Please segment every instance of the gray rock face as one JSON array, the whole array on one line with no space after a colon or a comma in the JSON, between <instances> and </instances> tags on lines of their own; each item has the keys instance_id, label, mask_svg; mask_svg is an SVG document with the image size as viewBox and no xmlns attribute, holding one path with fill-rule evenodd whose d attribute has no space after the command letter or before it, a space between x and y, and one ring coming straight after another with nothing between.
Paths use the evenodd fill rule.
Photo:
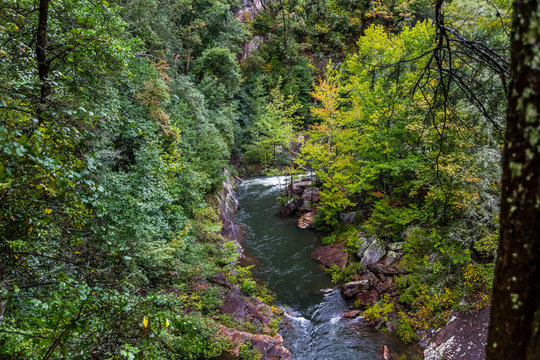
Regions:
<instances>
[{"instance_id":1,"label":"gray rock face","mask_svg":"<svg viewBox=\"0 0 540 360\"><path fill-rule=\"evenodd\" d=\"M226 238L230 240L235 240L237 243L241 245L246 229L244 226L235 224L235 223L229 220L223 220L222 222L222 226L221 235Z\"/></svg>"},{"instance_id":2,"label":"gray rock face","mask_svg":"<svg viewBox=\"0 0 540 360\"><path fill-rule=\"evenodd\" d=\"M233 183L232 177L229 171L225 171L224 174L228 177L223 183L221 191L217 195L217 199L219 210L219 218L223 225L221 232L221 235L228 239L236 241L240 245L243 238L244 232L245 229L241 226L235 224L234 220L239 207L239 203ZM243 249L241 246L237 246L237 251L242 259L244 258Z\"/></svg>"},{"instance_id":3,"label":"gray rock face","mask_svg":"<svg viewBox=\"0 0 540 360\"><path fill-rule=\"evenodd\" d=\"M303 205L304 201L302 198L292 198L278 211L277 216L285 217L289 216L297 210Z\"/></svg>"},{"instance_id":4,"label":"gray rock face","mask_svg":"<svg viewBox=\"0 0 540 360\"><path fill-rule=\"evenodd\" d=\"M363 233L359 238L358 240L360 244L360 246L357 251L357 255L360 259L363 257L364 253L371 244L375 239L376 238L367 238Z\"/></svg>"},{"instance_id":5,"label":"gray rock face","mask_svg":"<svg viewBox=\"0 0 540 360\"><path fill-rule=\"evenodd\" d=\"M476 312L454 312L451 317L443 329L432 338L429 343L424 352L424 356L425 360L440 360L444 359L465 360L481 360L485 359L485 348L487 343L490 309L487 307Z\"/></svg>"},{"instance_id":6,"label":"gray rock face","mask_svg":"<svg viewBox=\"0 0 540 360\"><path fill-rule=\"evenodd\" d=\"M385 247L385 243L378 239L374 239L365 251L361 259L361 263L365 265L376 263L384 257L386 253Z\"/></svg>"},{"instance_id":7,"label":"gray rock face","mask_svg":"<svg viewBox=\"0 0 540 360\"><path fill-rule=\"evenodd\" d=\"M235 217L237 211L239 207L239 201L236 194L231 178L230 172L226 171L225 170L225 174L228 178L223 182L221 191L217 194L217 198L218 202L220 218L222 221L225 220L233 221Z\"/></svg>"},{"instance_id":8,"label":"gray rock face","mask_svg":"<svg viewBox=\"0 0 540 360\"><path fill-rule=\"evenodd\" d=\"M389 266L393 264L397 261L402 257L402 253L397 251L395 251L389 250L386 256L385 265L385 266Z\"/></svg>"}]
</instances>

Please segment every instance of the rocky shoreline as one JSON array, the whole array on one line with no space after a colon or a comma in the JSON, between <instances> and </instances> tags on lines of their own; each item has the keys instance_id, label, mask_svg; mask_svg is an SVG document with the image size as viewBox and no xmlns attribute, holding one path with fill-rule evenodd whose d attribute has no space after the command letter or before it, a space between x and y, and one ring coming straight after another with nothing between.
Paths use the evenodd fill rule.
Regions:
<instances>
[{"instance_id":1,"label":"rocky shoreline","mask_svg":"<svg viewBox=\"0 0 540 360\"><path fill-rule=\"evenodd\" d=\"M248 344L262 355L262 360L274 360L278 359L287 360L291 359L291 352L283 346L283 340L281 336L273 332L269 325L277 320L284 312L280 309L266 304L260 299L246 295L238 286L230 283L222 272L206 281L222 288L223 303L218 311L223 315L227 315L234 319L243 323L248 323L250 328L257 330L253 332L240 331L221 325L218 335L229 340L234 346L223 359L234 359L238 357L242 348ZM229 241L234 240L237 244L240 258L244 258L243 250L241 244L246 229L233 222L239 207L239 203L235 189L235 179L226 171L227 178L223 183L222 189L217 195L217 199L219 211L219 218L222 223L221 235L224 240Z\"/></svg>"},{"instance_id":2,"label":"rocky shoreline","mask_svg":"<svg viewBox=\"0 0 540 360\"><path fill-rule=\"evenodd\" d=\"M351 281L340 286L340 291L343 298L354 302L359 309L342 314L343 318L353 318L361 316L363 309L376 303L384 296L391 300L400 295L394 277L404 273L399 264L404 252L403 248L404 242L398 242L387 244L379 239L368 237L361 232L358 237L359 248L355 254L348 254L341 243L324 246L315 249L312 256L326 268L336 266L343 270L349 263L349 259L360 263L360 270L351 277ZM440 329L431 329L418 334L419 344L424 350L423 355L425 360L481 360L485 358L485 349L489 317L489 308L484 308L477 311L452 312L445 326ZM319 198L319 188L315 187L310 178L303 178L302 180L288 185L286 194L292 198L278 210L277 216L289 216L299 213L298 227L303 229L312 227ZM371 325L378 329L385 325L389 332L395 332L398 318L397 313L391 312L385 317L380 317L372 321ZM340 213L340 221L351 224L355 223L358 213ZM381 353L381 358L385 360L396 358L385 346Z\"/></svg>"}]
</instances>

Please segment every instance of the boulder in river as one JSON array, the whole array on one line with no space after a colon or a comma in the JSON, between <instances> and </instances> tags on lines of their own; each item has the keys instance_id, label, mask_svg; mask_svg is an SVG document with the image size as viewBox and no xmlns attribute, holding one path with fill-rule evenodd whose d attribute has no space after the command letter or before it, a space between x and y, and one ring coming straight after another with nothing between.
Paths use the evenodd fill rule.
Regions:
<instances>
[{"instance_id":1,"label":"boulder in river","mask_svg":"<svg viewBox=\"0 0 540 360\"><path fill-rule=\"evenodd\" d=\"M304 179L300 182L298 182L291 184L288 185L287 190L288 195L299 195L303 193L305 189L309 187L311 185L311 181L304 181Z\"/></svg>"},{"instance_id":2,"label":"boulder in river","mask_svg":"<svg viewBox=\"0 0 540 360\"><path fill-rule=\"evenodd\" d=\"M365 265L375 263L382 259L385 256L386 252L385 248L385 244L382 240L378 239L374 239L365 251L361 259L361 263Z\"/></svg>"},{"instance_id":3,"label":"boulder in river","mask_svg":"<svg viewBox=\"0 0 540 360\"><path fill-rule=\"evenodd\" d=\"M277 216L284 217L290 216L292 214L297 210L303 205L304 201L302 198L292 198L278 211Z\"/></svg>"},{"instance_id":4,"label":"boulder in river","mask_svg":"<svg viewBox=\"0 0 540 360\"><path fill-rule=\"evenodd\" d=\"M348 259L348 254L343 250L342 245L338 244L334 244L332 245L324 246L315 249L312 254L314 258L322 263L327 268L333 265L337 265L341 269L345 267Z\"/></svg>"},{"instance_id":5,"label":"boulder in river","mask_svg":"<svg viewBox=\"0 0 540 360\"><path fill-rule=\"evenodd\" d=\"M382 359L385 360L391 360L390 356L390 352L389 348L385 345L383 345L382 354Z\"/></svg>"},{"instance_id":6,"label":"boulder in river","mask_svg":"<svg viewBox=\"0 0 540 360\"><path fill-rule=\"evenodd\" d=\"M399 360L400 358L397 354L393 353L388 347L387 345L383 345L382 354L382 360Z\"/></svg>"}]
</instances>

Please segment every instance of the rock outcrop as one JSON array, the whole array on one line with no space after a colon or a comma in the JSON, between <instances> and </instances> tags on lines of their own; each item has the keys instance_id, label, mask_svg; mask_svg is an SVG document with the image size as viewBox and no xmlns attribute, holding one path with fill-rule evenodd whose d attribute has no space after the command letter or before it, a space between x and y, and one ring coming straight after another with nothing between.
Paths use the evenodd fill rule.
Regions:
<instances>
[{"instance_id":1,"label":"rock outcrop","mask_svg":"<svg viewBox=\"0 0 540 360\"><path fill-rule=\"evenodd\" d=\"M302 214L297 223L297 226L301 229L307 229L312 227L316 213L316 211L313 211Z\"/></svg>"},{"instance_id":2,"label":"rock outcrop","mask_svg":"<svg viewBox=\"0 0 540 360\"><path fill-rule=\"evenodd\" d=\"M229 351L229 359L235 359L239 356L242 345L249 343L253 344L253 348L259 351L262 356L261 360L275 360L277 359L288 360L292 358L290 351L283 346L283 338L278 334L273 336L260 334L253 334L228 328L224 326L220 326L220 330L218 335L227 339L234 344L234 348Z\"/></svg>"},{"instance_id":3,"label":"rock outcrop","mask_svg":"<svg viewBox=\"0 0 540 360\"><path fill-rule=\"evenodd\" d=\"M344 268L346 265L348 259L348 255L343 249L342 245L338 244L329 245L317 248L313 251L312 256L317 260L321 262L324 266L328 268L334 265L338 266L340 268Z\"/></svg>"},{"instance_id":4,"label":"rock outcrop","mask_svg":"<svg viewBox=\"0 0 540 360\"><path fill-rule=\"evenodd\" d=\"M375 263L382 259L386 253L386 246L384 242L378 239L374 239L369 245L362 255L360 262L364 265Z\"/></svg>"},{"instance_id":5,"label":"rock outcrop","mask_svg":"<svg viewBox=\"0 0 540 360\"><path fill-rule=\"evenodd\" d=\"M433 335L428 337L428 344L424 351L424 360L441 360L445 359L452 360L482 360L486 358L485 349L487 341L490 311L489 306L476 312L454 312L444 327Z\"/></svg>"},{"instance_id":6,"label":"rock outcrop","mask_svg":"<svg viewBox=\"0 0 540 360\"><path fill-rule=\"evenodd\" d=\"M229 315L240 322L250 324L249 328L254 330L255 334L233 329L220 325L220 330L218 335L231 341L233 347L221 358L228 359L238 359L242 345L250 343L254 349L261 353L262 359L273 360L281 359L286 360L291 359L291 352L283 346L283 339L278 335L271 336L272 332L269 323L277 318L271 307L258 298L246 296L237 286L229 282L224 274L221 272L203 281L203 285L211 284L218 285L221 290L223 302L219 309L220 313ZM227 178L223 183L222 189L217 196L219 211L219 217L222 223L221 235L225 239L234 240L240 245L245 231L244 227L234 223L239 204L234 187L234 178L226 171ZM297 203L292 205L291 213L301 206L303 202L299 203L297 198ZM240 256L244 257L241 246L237 246Z\"/></svg>"},{"instance_id":7,"label":"rock outcrop","mask_svg":"<svg viewBox=\"0 0 540 360\"><path fill-rule=\"evenodd\" d=\"M360 260L362 258L364 253L371 244L375 239L374 237L366 237L364 233L361 233L358 240L359 246L357 252L357 256Z\"/></svg>"},{"instance_id":8,"label":"rock outcrop","mask_svg":"<svg viewBox=\"0 0 540 360\"><path fill-rule=\"evenodd\" d=\"M288 185L287 190L287 195L290 196L297 195L301 195L304 191L307 188L312 184L311 180L306 180L302 179L302 181L291 184Z\"/></svg>"},{"instance_id":9,"label":"rock outcrop","mask_svg":"<svg viewBox=\"0 0 540 360\"><path fill-rule=\"evenodd\" d=\"M390 250L386 253L385 266L389 266L395 263L402 257L402 253L395 251Z\"/></svg>"},{"instance_id":10,"label":"rock outcrop","mask_svg":"<svg viewBox=\"0 0 540 360\"><path fill-rule=\"evenodd\" d=\"M304 178L300 181L287 185L287 196L293 197L282 207L277 211L277 216L289 216L298 211L302 212L297 224L297 226L302 229L311 228L316 214L316 204L320 201L319 188L315 187L312 187L313 183L311 179L309 178Z\"/></svg>"},{"instance_id":11,"label":"rock outcrop","mask_svg":"<svg viewBox=\"0 0 540 360\"><path fill-rule=\"evenodd\" d=\"M291 215L296 211L303 205L304 201L302 198L292 198L282 207L279 210L276 215L282 217L286 217Z\"/></svg>"},{"instance_id":12,"label":"rock outcrop","mask_svg":"<svg viewBox=\"0 0 540 360\"><path fill-rule=\"evenodd\" d=\"M222 229L220 234L227 239L236 241L240 246L245 230L243 226L235 224L234 220L239 207L239 201L235 192L233 180L230 172L225 171L226 179L223 183L221 191L217 195L217 199L219 210L219 218L222 223ZM237 248L241 258L244 258L242 247L238 246Z\"/></svg>"},{"instance_id":13,"label":"rock outcrop","mask_svg":"<svg viewBox=\"0 0 540 360\"><path fill-rule=\"evenodd\" d=\"M223 303L219 309L222 314L228 314L245 322L249 322L256 328L265 334L269 332L268 324L272 320L273 314L270 307L257 298L250 298L242 294L236 287L226 293Z\"/></svg>"}]
</instances>

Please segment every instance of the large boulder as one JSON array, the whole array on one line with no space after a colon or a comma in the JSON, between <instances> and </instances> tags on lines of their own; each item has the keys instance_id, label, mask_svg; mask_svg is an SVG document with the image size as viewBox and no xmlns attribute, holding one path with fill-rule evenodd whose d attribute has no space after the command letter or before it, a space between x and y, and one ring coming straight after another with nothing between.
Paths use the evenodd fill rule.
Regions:
<instances>
[{"instance_id":1,"label":"large boulder","mask_svg":"<svg viewBox=\"0 0 540 360\"><path fill-rule=\"evenodd\" d=\"M395 263L402 257L402 253L398 251L395 251L391 250L387 252L385 262L385 266L389 266Z\"/></svg>"},{"instance_id":2,"label":"large boulder","mask_svg":"<svg viewBox=\"0 0 540 360\"><path fill-rule=\"evenodd\" d=\"M299 195L303 193L305 189L309 187L311 185L311 181L304 181L304 179L300 182L298 182L291 184L288 185L287 190L288 195Z\"/></svg>"},{"instance_id":3,"label":"large boulder","mask_svg":"<svg viewBox=\"0 0 540 360\"><path fill-rule=\"evenodd\" d=\"M228 339L234 346L232 350L228 350L230 356L224 358L233 359L238 358L242 346L249 343L253 345L253 348L260 352L262 356L261 360L289 360L292 356L289 350L284 347L282 337L278 334L273 336L258 334L253 334L232 329L220 325L220 330L218 334L221 337Z\"/></svg>"},{"instance_id":4,"label":"large boulder","mask_svg":"<svg viewBox=\"0 0 540 360\"><path fill-rule=\"evenodd\" d=\"M378 239L374 239L365 251L362 256L361 261L362 264L366 265L378 262L380 260L385 256L386 252L386 247L383 241Z\"/></svg>"},{"instance_id":5,"label":"large boulder","mask_svg":"<svg viewBox=\"0 0 540 360\"><path fill-rule=\"evenodd\" d=\"M424 351L424 360L440 360L444 359L461 360L481 360L485 359L485 351L487 340L490 311L488 306L476 312L454 312L443 329L431 339L428 345Z\"/></svg>"},{"instance_id":6,"label":"large boulder","mask_svg":"<svg viewBox=\"0 0 540 360\"><path fill-rule=\"evenodd\" d=\"M300 229L304 229L311 228L313 224L316 213L316 211L313 211L302 214L297 223L297 225Z\"/></svg>"},{"instance_id":7,"label":"large boulder","mask_svg":"<svg viewBox=\"0 0 540 360\"><path fill-rule=\"evenodd\" d=\"M304 201L302 198L292 198L277 212L277 216L284 217L290 216L292 214L297 210L303 205Z\"/></svg>"},{"instance_id":8,"label":"large boulder","mask_svg":"<svg viewBox=\"0 0 540 360\"><path fill-rule=\"evenodd\" d=\"M372 291L365 292L358 294L355 298L355 305L363 307L371 306L378 302L380 299L379 294L374 290L370 290Z\"/></svg>"},{"instance_id":9,"label":"large boulder","mask_svg":"<svg viewBox=\"0 0 540 360\"><path fill-rule=\"evenodd\" d=\"M366 279L361 280L345 283L347 284L342 285L340 289L341 295L344 299L353 299L358 294L369 290L371 287L370 281Z\"/></svg>"},{"instance_id":10,"label":"large boulder","mask_svg":"<svg viewBox=\"0 0 540 360\"><path fill-rule=\"evenodd\" d=\"M326 267L331 267L332 265L336 265L340 268L344 268L346 265L348 259L348 255L343 249L341 245L337 244L332 244L334 245L330 245L317 248L313 251L312 255L315 259L319 261Z\"/></svg>"},{"instance_id":11,"label":"large boulder","mask_svg":"<svg viewBox=\"0 0 540 360\"><path fill-rule=\"evenodd\" d=\"M358 240L359 246L358 250L357 251L357 255L359 259L362 259L364 253L371 244L375 239L374 237L366 237L364 233L361 233Z\"/></svg>"}]
</instances>

